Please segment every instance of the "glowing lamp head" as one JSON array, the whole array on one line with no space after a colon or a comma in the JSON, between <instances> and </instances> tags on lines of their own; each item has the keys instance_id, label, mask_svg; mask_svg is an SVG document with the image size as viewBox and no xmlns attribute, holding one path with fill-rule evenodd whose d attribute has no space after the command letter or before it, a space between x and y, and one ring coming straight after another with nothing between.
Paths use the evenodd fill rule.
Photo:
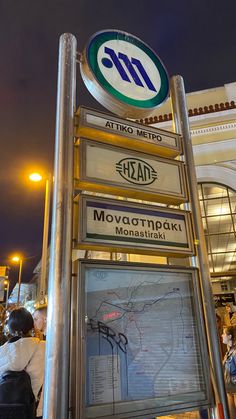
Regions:
<instances>
[{"instance_id":1,"label":"glowing lamp head","mask_svg":"<svg viewBox=\"0 0 236 419\"><path fill-rule=\"evenodd\" d=\"M21 258L18 256L14 256L14 258L13 256L11 260L14 262L20 262Z\"/></svg>"},{"instance_id":2,"label":"glowing lamp head","mask_svg":"<svg viewBox=\"0 0 236 419\"><path fill-rule=\"evenodd\" d=\"M42 175L39 175L41 174L34 172L36 173L33 173L29 175L29 179L34 182L38 182L42 180Z\"/></svg>"}]
</instances>

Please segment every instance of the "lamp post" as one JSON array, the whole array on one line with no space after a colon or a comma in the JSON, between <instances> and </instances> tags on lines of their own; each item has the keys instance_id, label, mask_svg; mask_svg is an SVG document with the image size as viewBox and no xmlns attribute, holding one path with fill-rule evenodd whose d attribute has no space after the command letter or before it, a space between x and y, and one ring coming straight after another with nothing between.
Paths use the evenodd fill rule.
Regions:
<instances>
[{"instance_id":1,"label":"lamp post","mask_svg":"<svg viewBox=\"0 0 236 419\"><path fill-rule=\"evenodd\" d=\"M5 309L9 308L8 307L9 291L10 282L9 279L5 279L4 282L4 288L6 291L6 296Z\"/></svg>"},{"instance_id":2,"label":"lamp post","mask_svg":"<svg viewBox=\"0 0 236 419\"><path fill-rule=\"evenodd\" d=\"M12 257L12 261L15 262L19 262L19 266L18 283L18 292L17 301L17 305L19 305L20 301L20 296L21 282L22 272L23 258L19 256L15 255L17 256Z\"/></svg>"},{"instance_id":3,"label":"lamp post","mask_svg":"<svg viewBox=\"0 0 236 419\"><path fill-rule=\"evenodd\" d=\"M46 179L45 177L45 195L44 218L43 235L42 246L41 269L40 282L39 280L38 300L41 300L45 298L46 290L47 267L47 261L48 239L49 224L50 208L50 204L51 190L52 178L50 173ZM43 180L43 176L38 173L33 173L29 175L29 180L36 182Z\"/></svg>"}]
</instances>

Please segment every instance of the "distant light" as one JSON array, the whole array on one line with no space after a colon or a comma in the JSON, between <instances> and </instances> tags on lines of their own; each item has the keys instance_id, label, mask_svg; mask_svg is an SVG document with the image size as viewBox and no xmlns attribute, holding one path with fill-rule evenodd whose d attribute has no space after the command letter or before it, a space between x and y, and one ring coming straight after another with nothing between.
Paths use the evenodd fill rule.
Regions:
<instances>
[{"instance_id":1,"label":"distant light","mask_svg":"<svg viewBox=\"0 0 236 419\"><path fill-rule=\"evenodd\" d=\"M39 175L41 174L35 172L35 173L30 174L29 177L30 180L36 182L38 182L42 180L42 175Z\"/></svg>"}]
</instances>

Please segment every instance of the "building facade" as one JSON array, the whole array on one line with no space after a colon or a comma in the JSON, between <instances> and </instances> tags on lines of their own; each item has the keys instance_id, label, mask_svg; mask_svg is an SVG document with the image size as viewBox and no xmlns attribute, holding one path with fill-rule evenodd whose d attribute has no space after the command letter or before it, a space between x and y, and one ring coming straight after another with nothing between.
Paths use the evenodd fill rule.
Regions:
<instances>
[{"instance_id":1,"label":"building facade","mask_svg":"<svg viewBox=\"0 0 236 419\"><path fill-rule=\"evenodd\" d=\"M199 194L203 223L207 246L213 291L215 298L223 299L235 303L236 281L236 82L216 88L187 94L187 102L196 171L199 188ZM173 127L170 99L149 117L139 122L154 126L171 131Z\"/></svg>"}]
</instances>

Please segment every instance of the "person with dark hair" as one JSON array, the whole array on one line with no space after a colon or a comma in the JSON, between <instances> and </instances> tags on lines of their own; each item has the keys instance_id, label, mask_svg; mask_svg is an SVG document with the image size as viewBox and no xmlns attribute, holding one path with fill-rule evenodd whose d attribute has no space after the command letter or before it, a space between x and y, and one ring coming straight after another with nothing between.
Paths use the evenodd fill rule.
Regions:
<instances>
[{"instance_id":1,"label":"person with dark hair","mask_svg":"<svg viewBox=\"0 0 236 419\"><path fill-rule=\"evenodd\" d=\"M32 315L24 308L17 308L10 313L8 324L9 331L11 336L7 343L0 347L0 376L7 371L20 371L24 370L30 375L32 389L36 400L43 385L44 377L45 346L45 342L32 336L34 331L34 323ZM42 418L42 392L37 409L37 418Z\"/></svg>"},{"instance_id":2,"label":"person with dark hair","mask_svg":"<svg viewBox=\"0 0 236 419\"><path fill-rule=\"evenodd\" d=\"M236 326L227 326L223 328L222 340L225 345L227 345L227 351L224 358L223 363L225 382L228 400L231 419L236 418Z\"/></svg>"}]
</instances>

